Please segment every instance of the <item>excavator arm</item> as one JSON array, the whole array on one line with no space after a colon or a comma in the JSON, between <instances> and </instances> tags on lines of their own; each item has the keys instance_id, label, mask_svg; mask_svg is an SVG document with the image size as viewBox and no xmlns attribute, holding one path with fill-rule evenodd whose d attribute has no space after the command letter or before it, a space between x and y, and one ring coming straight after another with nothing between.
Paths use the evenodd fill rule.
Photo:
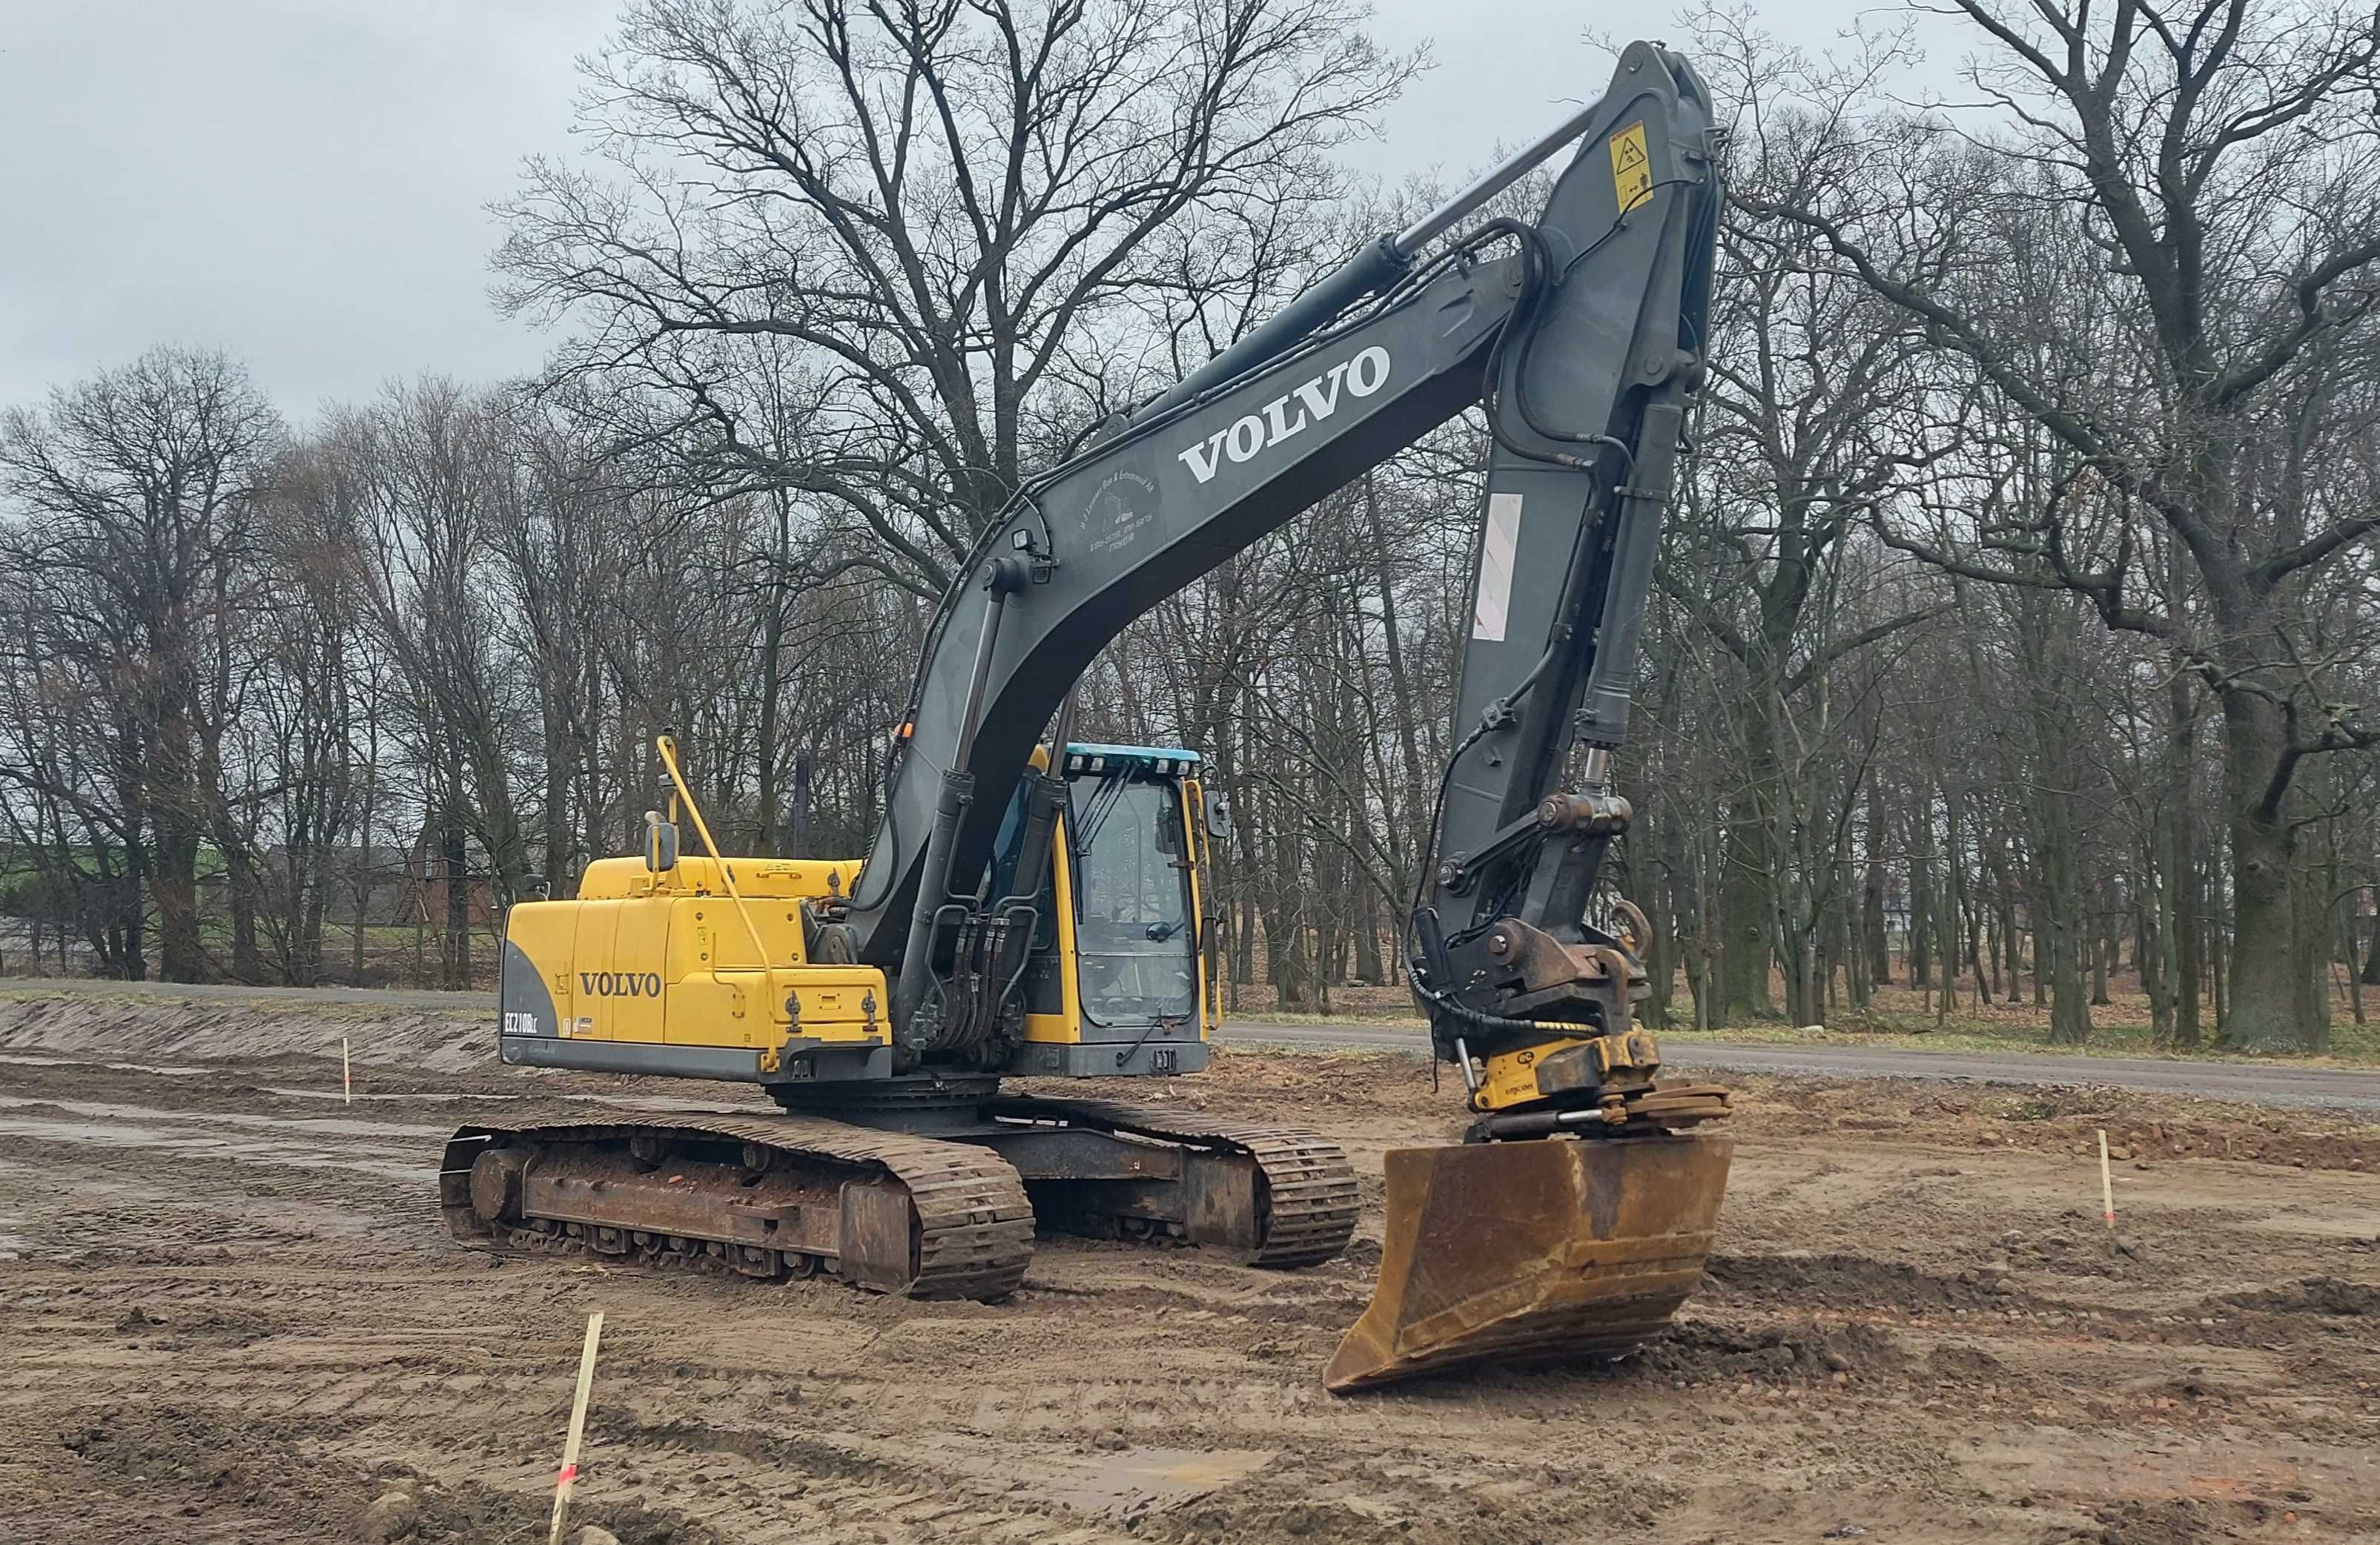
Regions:
<instances>
[{"instance_id":1,"label":"excavator arm","mask_svg":"<svg viewBox=\"0 0 2380 1545\"><path fill-rule=\"evenodd\" d=\"M1373 243L1256 331L1073 458L1027 483L984 535L938 611L914 681L882 820L846 913L856 957L892 975L894 1043L905 1058L961 1057L1000 1033L984 985L1012 971L1016 945L1002 929L1036 874L999 899L980 894L997 834L1022 778L1029 821L1050 823L1063 785L1029 769L1033 748L1099 649L1164 599L1467 408L1482 405L1494 439L1456 721L1461 748L1445 772L1436 821L1438 861L1414 912L1413 975L1440 1059L1458 1064L1484 1110L1474 1058L1492 1075L1551 1037L1570 1058L1576 1091L1649 1088L1652 1052L1625 1039L1642 979L1622 939L1585 923L1605 847L1628 819L1601 770L1625 733L1639 620L1689 395L1696 384L1719 195L1707 92L1685 61L1656 44L1629 46L1604 98L1408 230ZM1475 218L1489 201L1572 142L1581 146L1532 219Z\"/></svg>"}]
</instances>

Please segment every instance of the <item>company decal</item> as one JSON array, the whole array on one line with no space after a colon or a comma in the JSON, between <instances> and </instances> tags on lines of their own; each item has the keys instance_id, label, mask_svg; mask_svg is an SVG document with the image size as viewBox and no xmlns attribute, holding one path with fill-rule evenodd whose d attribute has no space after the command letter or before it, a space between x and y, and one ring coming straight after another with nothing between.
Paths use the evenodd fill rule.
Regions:
<instances>
[{"instance_id":1,"label":"company decal","mask_svg":"<svg viewBox=\"0 0 2380 1545\"><path fill-rule=\"evenodd\" d=\"M1119 468L1107 475L1093 493L1082 524L1089 535L1088 549L1094 554L1128 547L1153 526L1162 506L1158 484L1143 473L1127 468Z\"/></svg>"}]
</instances>

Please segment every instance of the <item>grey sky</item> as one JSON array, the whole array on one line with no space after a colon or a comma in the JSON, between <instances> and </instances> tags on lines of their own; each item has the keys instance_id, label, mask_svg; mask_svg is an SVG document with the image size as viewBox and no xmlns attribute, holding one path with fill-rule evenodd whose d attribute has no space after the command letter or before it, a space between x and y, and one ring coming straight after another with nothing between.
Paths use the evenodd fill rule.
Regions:
<instances>
[{"instance_id":1,"label":"grey sky","mask_svg":"<svg viewBox=\"0 0 2380 1545\"><path fill-rule=\"evenodd\" d=\"M613 0L0 0L0 404L21 402L164 341L225 348L243 358L285 411L305 420L324 401L359 398L423 370L486 379L533 368L546 340L490 308L486 260L499 235L483 205L508 190L524 154L567 150L575 56L600 45L617 8ZM1431 38L1439 65L1389 116L1387 140L1361 148L1357 164L1388 176L1436 165L1456 175L1478 164L1496 141L1529 139L1603 83L1603 66L1580 40L1585 26L1661 31L1651 18L1548 0L1378 0L1376 34L1400 48ZM1852 0L1770 0L1771 27L1814 43L1853 12Z\"/></svg>"}]
</instances>

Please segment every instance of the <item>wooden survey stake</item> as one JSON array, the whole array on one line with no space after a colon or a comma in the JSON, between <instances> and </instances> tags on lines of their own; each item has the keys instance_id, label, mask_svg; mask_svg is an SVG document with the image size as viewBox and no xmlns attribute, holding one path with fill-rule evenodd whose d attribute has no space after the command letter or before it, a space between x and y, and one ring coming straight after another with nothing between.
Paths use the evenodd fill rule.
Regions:
<instances>
[{"instance_id":1,"label":"wooden survey stake","mask_svg":"<svg viewBox=\"0 0 2380 1545\"><path fill-rule=\"evenodd\" d=\"M557 1476L557 1485L547 1545L559 1545L565 1525L567 1503L577 1477L577 1462L604 1314L599 1311L590 1315L588 1324L561 1467Z\"/></svg>"}]
</instances>

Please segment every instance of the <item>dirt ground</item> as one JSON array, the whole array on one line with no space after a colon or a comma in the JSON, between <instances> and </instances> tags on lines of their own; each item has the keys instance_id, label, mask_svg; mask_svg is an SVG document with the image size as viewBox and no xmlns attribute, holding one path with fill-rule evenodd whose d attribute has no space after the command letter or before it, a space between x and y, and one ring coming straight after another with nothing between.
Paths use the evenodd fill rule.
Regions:
<instances>
[{"instance_id":1,"label":"dirt ground","mask_svg":"<svg viewBox=\"0 0 2380 1545\"><path fill-rule=\"evenodd\" d=\"M1366 1215L1347 1258L1303 1273L1243 1270L1192 1252L1045 1237L1023 1290L1001 1305L909 1303L816 1282L768 1287L557 1260L496 1261L449 1244L431 1200L440 1139L476 1108L517 1120L652 1098L750 1103L735 1090L499 1069L479 1022L437 1015L14 999L0 1015L0 1540L253 1544L365 1538L393 1523L424 1542L540 1540L586 1312L608 1313L577 1514L633 1545L833 1541L1462 1541L1925 1539L2121 1542L2380 1539L2380 1128L2317 1115L2113 1094L1887 1082L1764 1081L1742 1086L1735 1174L1708 1282L1666 1340L1610 1368L1476 1373L1344 1401L1320 1392L1317 1371L1370 1291L1383 1150L1451 1133L1458 1106L1411 1060L1237 1052L1169 1091L1183 1107L1294 1121L1345 1139L1366 1178ZM2119 1252L2099 1222L2095 1127L2119 1144ZM340 1035L355 1046L358 1100L338 1103Z\"/></svg>"}]
</instances>

